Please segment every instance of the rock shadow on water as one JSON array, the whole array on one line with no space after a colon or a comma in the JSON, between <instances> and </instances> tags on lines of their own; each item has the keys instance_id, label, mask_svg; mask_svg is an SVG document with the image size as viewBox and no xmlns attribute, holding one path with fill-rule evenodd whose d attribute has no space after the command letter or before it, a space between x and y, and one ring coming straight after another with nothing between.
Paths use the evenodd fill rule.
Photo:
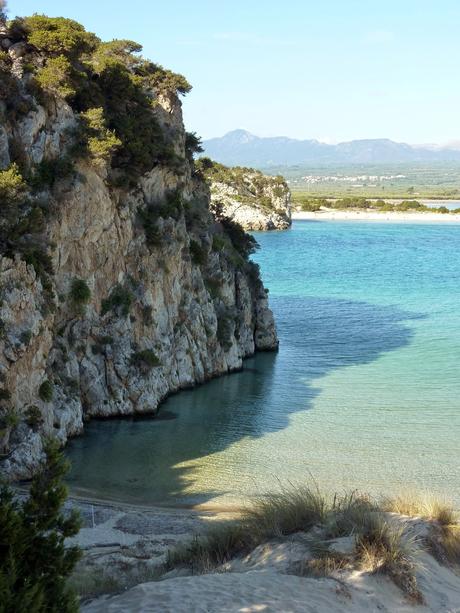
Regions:
<instances>
[{"instance_id":1,"label":"rock shadow on water","mask_svg":"<svg viewBox=\"0 0 460 613\"><path fill-rule=\"evenodd\" d=\"M370 363L387 353L409 345L414 334L409 322L424 316L406 312L398 308L342 299L309 297L272 297L272 305L277 321L280 343L280 353L261 353L245 361L244 370L214 380L191 391L184 391L169 398L159 410L167 419L142 419L103 421L95 420L87 424L84 436L69 443L68 453L73 466L69 482L74 491L93 492L93 496L137 503L166 504L203 503L225 492L201 491L198 496L190 494L194 479L194 468L185 464L223 450L243 438L255 438L287 428L291 414L311 409L315 398L322 392L317 384L322 377L337 369Z\"/></svg>"}]
</instances>

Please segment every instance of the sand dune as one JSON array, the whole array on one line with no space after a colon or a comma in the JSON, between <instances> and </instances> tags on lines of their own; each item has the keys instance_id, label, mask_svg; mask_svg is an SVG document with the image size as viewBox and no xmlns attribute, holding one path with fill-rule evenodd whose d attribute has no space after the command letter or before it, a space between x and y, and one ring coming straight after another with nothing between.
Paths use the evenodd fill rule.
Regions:
<instances>
[{"instance_id":1,"label":"sand dune","mask_svg":"<svg viewBox=\"0 0 460 613\"><path fill-rule=\"evenodd\" d=\"M309 556L308 546L302 533L290 537L260 545L248 556L235 560L212 573L196 576L181 576L186 571L174 571L161 580L141 584L121 594L99 598L81 608L83 613L161 613L237 613L275 612L292 613L339 613L343 612L364 613L372 612L413 613L429 611L435 613L460 613L460 576L438 562L420 547L417 557L417 582L425 600L425 605L416 605L385 575L347 569L335 572L328 578L301 577L294 574L295 563ZM337 539L337 550L347 551L347 539ZM423 522L416 522L417 532L423 531Z\"/></svg>"}]
</instances>

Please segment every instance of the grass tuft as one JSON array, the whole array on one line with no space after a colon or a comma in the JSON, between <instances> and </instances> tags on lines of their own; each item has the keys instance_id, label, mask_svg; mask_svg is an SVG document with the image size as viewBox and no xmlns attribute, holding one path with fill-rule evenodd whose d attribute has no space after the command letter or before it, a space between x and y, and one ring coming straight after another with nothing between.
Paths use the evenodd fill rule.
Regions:
<instances>
[{"instance_id":1,"label":"grass tuft","mask_svg":"<svg viewBox=\"0 0 460 613\"><path fill-rule=\"evenodd\" d=\"M440 525L451 525L457 523L457 514L451 504L446 501L429 494L419 494L414 492L410 492L391 498L384 498L381 503L382 510L412 517L420 517L426 519L438 521Z\"/></svg>"}]
</instances>

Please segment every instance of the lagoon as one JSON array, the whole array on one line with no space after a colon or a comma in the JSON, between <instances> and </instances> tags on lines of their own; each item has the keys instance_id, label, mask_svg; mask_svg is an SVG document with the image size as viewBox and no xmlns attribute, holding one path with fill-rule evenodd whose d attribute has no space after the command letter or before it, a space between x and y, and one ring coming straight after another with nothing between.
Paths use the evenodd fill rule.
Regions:
<instances>
[{"instance_id":1,"label":"lagoon","mask_svg":"<svg viewBox=\"0 0 460 613\"><path fill-rule=\"evenodd\" d=\"M161 407L159 417L89 422L83 436L70 442L66 452L74 465L68 481L73 494L143 504L195 504L232 505L289 481L297 483L313 478L326 490L360 489L374 493L424 488L460 502L460 470L458 460L460 444L460 236L459 225L296 221L289 231L254 234L262 247L255 259L259 262L278 325L281 350L276 354L260 354L246 361L242 372L222 377L198 388L171 396Z\"/></svg>"}]
</instances>

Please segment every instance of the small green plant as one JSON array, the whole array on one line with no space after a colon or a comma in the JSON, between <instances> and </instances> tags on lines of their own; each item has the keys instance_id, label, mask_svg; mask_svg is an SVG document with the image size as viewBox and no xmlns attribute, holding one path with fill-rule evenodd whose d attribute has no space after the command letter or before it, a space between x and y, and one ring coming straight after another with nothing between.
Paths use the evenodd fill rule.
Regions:
<instances>
[{"instance_id":1,"label":"small green plant","mask_svg":"<svg viewBox=\"0 0 460 613\"><path fill-rule=\"evenodd\" d=\"M49 187L53 187L56 181L70 177L74 171L74 163L70 156L64 155L63 157L42 160L35 168L32 176L29 182L33 188L38 189Z\"/></svg>"},{"instance_id":2,"label":"small green plant","mask_svg":"<svg viewBox=\"0 0 460 613\"><path fill-rule=\"evenodd\" d=\"M113 154L117 148L121 147L122 142L115 134L115 133L107 128L103 107L91 108L81 114L81 119L83 123L86 139L87 149L93 161L96 166L102 166L111 160Z\"/></svg>"},{"instance_id":3,"label":"small green plant","mask_svg":"<svg viewBox=\"0 0 460 613\"><path fill-rule=\"evenodd\" d=\"M19 339L22 344L27 345L29 344L32 337L32 331L30 330L26 330L20 333Z\"/></svg>"},{"instance_id":4,"label":"small green plant","mask_svg":"<svg viewBox=\"0 0 460 613\"><path fill-rule=\"evenodd\" d=\"M111 290L109 297L103 300L101 306L101 315L105 315L108 311L116 311L123 316L127 317L134 299L134 295L126 288L118 284Z\"/></svg>"},{"instance_id":5,"label":"small green plant","mask_svg":"<svg viewBox=\"0 0 460 613\"><path fill-rule=\"evenodd\" d=\"M204 282L207 290L209 294L212 299L218 299L221 295L222 283L219 279L211 278L206 278Z\"/></svg>"},{"instance_id":6,"label":"small green plant","mask_svg":"<svg viewBox=\"0 0 460 613\"><path fill-rule=\"evenodd\" d=\"M186 132L185 145L186 153L189 158L193 158L194 154L198 153L202 153L204 151L200 137L197 136L195 132Z\"/></svg>"},{"instance_id":7,"label":"small green plant","mask_svg":"<svg viewBox=\"0 0 460 613\"><path fill-rule=\"evenodd\" d=\"M31 405L26 412L26 421L27 425L33 429L37 429L43 422L43 418L40 408L35 405Z\"/></svg>"},{"instance_id":8,"label":"small green plant","mask_svg":"<svg viewBox=\"0 0 460 613\"><path fill-rule=\"evenodd\" d=\"M7 170L0 170L0 200L2 203L2 211L6 204L8 206L16 205L21 202L27 190L27 186L19 171L18 164L12 163Z\"/></svg>"},{"instance_id":9,"label":"small green plant","mask_svg":"<svg viewBox=\"0 0 460 613\"><path fill-rule=\"evenodd\" d=\"M234 330L234 321L232 316L226 313L221 313L223 314L218 315L217 338L219 342L225 350L231 349L232 344L232 338Z\"/></svg>"},{"instance_id":10,"label":"small green plant","mask_svg":"<svg viewBox=\"0 0 460 613\"><path fill-rule=\"evenodd\" d=\"M202 266L206 264L208 256L206 249L198 242L191 238L189 246L192 262L198 266Z\"/></svg>"},{"instance_id":11,"label":"small green plant","mask_svg":"<svg viewBox=\"0 0 460 613\"><path fill-rule=\"evenodd\" d=\"M1 388L0 391L0 401L6 401L11 399L11 395L10 391L4 388Z\"/></svg>"},{"instance_id":12,"label":"small green plant","mask_svg":"<svg viewBox=\"0 0 460 613\"><path fill-rule=\"evenodd\" d=\"M78 307L82 307L89 303L91 299L91 291L86 282L81 279L76 278L72 281L69 293L70 300L73 304Z\"/></svg>"},{"instance_id":13,"label":"small green plant","mask_svg":"<svg viewBox=\"0 0 460 613\"><path fill-rule=\"evenodd\" d=\"M20 420L19 414L13 408L8 408L2 415L0 418L0 427L4 428L13 429L19 424Z\"/></svg>"},{"instance_id":14,"label":"small green plant","mask_svg":"<svg viewBox=\"0 0 460 613\"><path fill-rule=\"evenodd\" d=\"M76 89L72 81L72 75L73 71L71 62L63 55L53 58L49 58L45 66L37 71L35 78L37 82L41 87L49 92L65 99L73 97L76 93Z\"/></svg>"},{"instance_id":15,"label":"small green plant","mask_svg":"<svg viewBox=\"0 0 460 613\"><path fill-rule=\"evenodd\" d=\"M50 403L53 398L53 387L52 383L48 380L46 380L40 385L39 390L39 398L43 401L48 403L49 401Z\"/></svg>"},{"instance_id":16,"label":"small green plant","mask_svg":"<svg viewBox=\"0 0 460 613\"><path fill-rule=\"evenodd\" d=\"M161 362L157 356L151 349L145 349L140 351L134 352L131 356L131 364L144 370L149 370L155 367L160 366Z\"/></svg>"},{"instance_id":17,"label":"small green plant","mask_svg":"<svg viewBox=\"0 0 460 613\"><path fill-rule=\"evenodd\" d=\"M142 317L143 323L144 325L149 326L153 325L153 307L150 305L144 305L142 309Z\"/></svg>"},{"instance_id":18,"label":"small green plant","mask_svg":"<svg viewBox=\"0 0 460 613\"><path fill-rule=\"evenodd\" d=\"M213 237L212 247L213 251L220 252L224 250L228 245L228 241L223 235L219 234L215 234Z\"/></svg>"},{"instance_id":19,"label":"small green plant","mask_svg":"<svg viewBox=\"0 0 460 613\"><path fill-rule=\"evenodd\" d=\"M244 231L241 226L228 218L222 217L219 219L236 252L246 261L248 260L250 255L254 253L260 247L253 236Z\"/></svg>"}]
</instances>

